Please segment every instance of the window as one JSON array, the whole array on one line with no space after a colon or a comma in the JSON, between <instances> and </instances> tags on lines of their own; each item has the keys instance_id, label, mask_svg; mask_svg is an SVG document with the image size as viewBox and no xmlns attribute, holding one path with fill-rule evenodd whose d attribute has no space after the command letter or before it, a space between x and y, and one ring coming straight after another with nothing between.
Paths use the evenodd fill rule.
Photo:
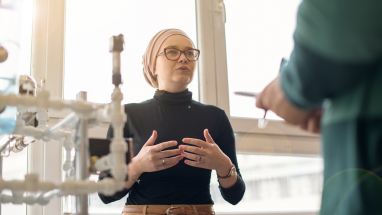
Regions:
<instances>
[{"instance_id":1,"label":"window","mask_svg":"<svg viewBox=\"0 0 382 215\"><path fill-rule=\"evenodd\" d=\"M18 82L9 82L2 78L18 79L18 75L25 74L30 74L30 63L32 14L32 5L31 1L0 1L0 45L8 51L8 57L4 62L0 63L0 93L17 93L18 88L16 84ZM6 148L0 155L0 174L2 179L7 180L23 180L28 168L27 161L27 149L17 153L13 152ZM0 214L26 214L26 204L2 204L0 206ZM0 123L9 123L9 119L15 119L16 115L16 109L15 107L11 114L9 114L10 118L8 118L3 121L0 113ZM4 135L5 131L0 129L0 145L3 146L8 139L7 135ZM3 191L4 194L10 195L11 193L7 191ZM14 89L9 90L9 86Z\"/></svg>"},{"instance_id":2,"label":"window","mask_svg":"<svg viewBox=\"0 0 382 215\"><path fill-rule=\"evenodd\" d=\"M203 20L199 20L198 24L206 46L213 50L206 62L214 62L214 75L209 76L203 71L210 66L202 65L202 83L208 83L215 92L215 96L202 91L202 95L207 102L218 105L226 110L236 134L237 150L243 154L239 156L239 163L247 188L244 198L236 207L223 202L216 188L212 188L217 211L229 214L251 213L270 214L316 214L319 208L322 184L322 160L319 156L320 152L319 138L288 125L279 120L271 120L265 130L257 127L257 119L263 117L264 112L255 108L255 99L233 95L235 91L245 91L258 92L277 75L282 57L288 57L292 48L292 35L294 28L296 14L299 1L257 0L216 0L208 3L199 1L201 12L214 10L213 16L201 15ZM309 199L309 203L303 207L299 204L301 200L294 192L299 193ZM315 169L313 173L302 170L300 166L306 163ZM309 188L313 183L315 187L313 192ZM278 119L275 115L267 118ZM273 168L277 164L280 168ZM209 26L212 21L213 27Z\"/></svg>"},{"instance_id":3,"label":"window","mask_svg":"<svg viewBox=\"0 0 382 215\"><path fill-rule=\"evenodd\" d=\"M238 154L238 160L242 176L245 181L247 189L242 201L236 206L231 205L223 199L218 188L217 176L214 171L211 177L211 194L215 204L214 209L219 214L227 213L231 214L266 213L313 213L319 209L322 186L322 169L323 167L321 158L309 157L275 156L263 155ZM125 205L125 198L107 205L101 202L97 194L93 194L89 196L90 200L90 214L101 215L111 213L116 214L120 214L121 210L121 205ZM93 180L97 179L94 175ZM300 202L304 202L303 206Z\"/></svg>"},{"instance_id":4,"label":"window","mask_svg":"<svg viewBox=\"0 0 382 215\"><path fill-rule=\"evenodd\" d=\"M154 1L148 0L120 0L104 1L82 0L78 1L70 0L66 1L65 44L64 99L73 99L79 91L87 91L89 101L106 103L110 101L110 97L113 87L111 80L112 57L109 51L109 37L123 33L125 42L124 50L121 55L121 70L123 82L124 103L139 102L153 97L153 88L146 83L142 70L142 56L152 36L159 31L166 28L178 28L184 30L196 44L196 33L195 0L189 0L185 1L169 0ZM198 82L197 71L195 71L194 79L190 87L194 99L198 99ZM86 16L83 15L86 10Z\"/></svg>"},{"instance_id":5,"label":"window","mask_svg":"<svg viewBox=\"0 0 382 215\"><path fill-rule=\"evenodd\" d=\"M11 152L6 157L3 153L3 155L1 155L3 159L2 165L3 169L2 168L3 179L8 181L11 180L24 180L24 176L27 172L27 150L25 149L22 151L17 153ZM24 204L13 204L10 203L6 204L1 204L1 207L0 214L16 214L21 215L26 214L26 205ZM9 192L4 192L5 194L10 195L12 194Z\"/></svg>"},{"instance_id":6,"label":"window","mask_svg":"<svg viewBox=\"0 0 382 215\"><path fill-rule=\"evenodd\" d=\"M229 95L230 101L229 103L231 116L242 117L261 118L264 111L254 108L255 99L253 98L239 96L234 94L235 91L242 91L259 92L272 80L276 77L279 70L280 61L284 57L288 57L293 47L293 42L292 37L295 26L295 20L298 6L301 0L292 0L288 1L278 0L225 0L227 21L225 26L226 36ZM267 117L276 118L275 115Z\"/></svg>"},{"instance_id":7,"label":"window","mask_svg":"<svg viewBox=\"0 0 382 215\"><path fill-rule=\"evenodd\" d=\"M194 0L181 1L175 0L163 0L159 1L145 0L112 0L105 1L83 0L68 0L66 4L65 36L64 87L64 99L74 99L76 94L80 91L88 91L88 101L105 103L110 102L110 97L113 87L111 81L112 69L112 57L109 51L109 39L112 35L123 34L125 42L124 50L121 54L121 69L123 82L122 89L125 103L140 102L152 98L154 89L145 81L142 70L142 56L152 36L159 31L166 28L178 28L184 30L191 38L197 47L195 4ZM117 202L106 205L101 202L97 194L91 194L89 198L89 213L95 215L101 214L120 213L125 202L125 198ZM198 100L198 73L196 69L194 79L190 86L194 99ZM86 16L83 15L86 10Z\"/></svg>"},{"instance_id":8,"label":"window","mask_svg":"<svg viewBox=\"0 0 382 215\"><path fill-rule=\"evenodd\" d=\"M126 197L123 198L117 201L113 202L109 204L104 204L100 199L98 195L99 194L93 194L89 195L89 214L94 215L100 215L113 214L117 215L121 214L123 207L124 206L126 201ZM96 181L98 177L93 175L90 180L94 180Z\"/></svg>"},{"instance_id":9,"label":"window","mask_svg":"<svg viewBox=\"0 0 382 215\"><path fill-rule=\"evenodd\" d=\"M281 214L286 213L314 213L319 209L322 185L322 161L320 158L308 157L257 155L243 154L238 154L238 161L241 173L246 185L246 192L242 200L237 206L233 206L225 202L220 193L215 175L212 176L211 193L215 203L215 209L217 213L230 213L234 214L263 213Z\"/></svg>"},{"instance_id":10,"label":"window","mask_svg":"<svg viewBox=\"0 0 382 215\"><path fill-rule=\"evenodd\" d=\"M284 2L280 0L226 0L226 12L223 0L189 0L185 1L169 0L152 1L148 0L114 0L110 1L70 0L38 0L37 9L42 8L45 15L35 25L40 26L37 30L37 43L34 64L39 68L34 75L47 80L47 87L53 96L72 100L78 91L83 90L88 91L88 100L95 102L109 102L111 89L111 55L108 50L108 43L110 36L122 33L125 38L125 49L122 53L122 63L124 102L138 102L151 98L154 90L145 82L142 74L141 57L151 36L161 29L171 27L181 28L187 32L201 50L199 62L199 72L191 87L195 100L200 96L200 101L218 106L224 109L229 116L236 134L237 148L240 153L239 164L248 188L243 200L237 207L230 207L229 203L223 203L216 191L217 185L211 185L217 212L226 211L231 214L250 213L248 205L253 203L259 206L252 213L268 213L281 214L292 210L293 203L275 208L264 207L269 203L261 199L272 197L275 201L279 199L293 199L296 192L313 199L307 208L296 208L302 211L316 211L319 204L316 193L321 189L321 165L319 140L317 136L306 134L279 121L271 121L265 129L258 129L256 119L262 117L263 112L254 108L254 99L234 96L233 92L240 90L257 92L277 74L281 57L288 57L292 43L291 37L294 27L294 21L299 1L295 0ZM102 205L96 195L90 195L89 211L93 214L120 214L122 202L111 205ZM286 166L282 168L288 175L262 178L258 173L278 162ZM44 153L53 159L43 162L47 170L58 167L50 163L60 158L59 150L55 151L46 149ZM50 202L43 214L56 214L61 203L52 208ZM314 173L307 172L298 168L302 163L310 163L314 169ZM243 62L245 54L264 57L258 61L253 57L246 59L254 65ZM244 32L251 30L263 29L260 33ZM238 34L246 35L238 38L245 45L237 43ZM303 190L286 188L281 187L303 187ZM260 46L272 42L273 47ZM269 36L264 34L270 31L277 31ZM315 186L314 190L309 190L311 184ZM262 190L273 190L264 194ZM277 171L268 175L281 174ZM258 28L252 27L256 21ZM259 40L264 43L254 43ZM270 75L265 78L264 73ZM247 77L243 82L242 77ZM268 24L259 25L264 22Z\"/></svg>"}]
</instances>

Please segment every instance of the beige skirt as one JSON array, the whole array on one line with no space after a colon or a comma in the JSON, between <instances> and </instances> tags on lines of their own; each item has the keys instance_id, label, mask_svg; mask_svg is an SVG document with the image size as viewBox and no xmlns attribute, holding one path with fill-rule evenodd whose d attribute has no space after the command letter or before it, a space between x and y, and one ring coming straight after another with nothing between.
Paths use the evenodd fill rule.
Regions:
<instances>
[{"instance_id":1,"label":"beige skirt","mask_svg":"<svg viewBox=\"0 0 382 215\"><path fill-rule=\"evenodd\" d=\"M213 209L212 205L186 205L182 204L184 205L129 205L125 206L123 210L122 215L214 215L215 213Z\"/></svg>"}]
</instances>

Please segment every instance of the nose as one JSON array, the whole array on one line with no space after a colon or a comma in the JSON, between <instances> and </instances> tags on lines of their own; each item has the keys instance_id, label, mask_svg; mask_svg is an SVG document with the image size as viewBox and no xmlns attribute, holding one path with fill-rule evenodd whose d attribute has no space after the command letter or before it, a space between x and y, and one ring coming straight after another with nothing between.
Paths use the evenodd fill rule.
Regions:
<instances>
[{"instance_id":1,"label":"nose","mask_svg":"<svg viewBox=\"0 0 382 215\"><path fill-rule=\"evenodd\" d=\"M185 63L189 62L189 59L186 57L184 52L181 52L180 56L178 61L181 63Z\"/></svg>"}]
</instances>

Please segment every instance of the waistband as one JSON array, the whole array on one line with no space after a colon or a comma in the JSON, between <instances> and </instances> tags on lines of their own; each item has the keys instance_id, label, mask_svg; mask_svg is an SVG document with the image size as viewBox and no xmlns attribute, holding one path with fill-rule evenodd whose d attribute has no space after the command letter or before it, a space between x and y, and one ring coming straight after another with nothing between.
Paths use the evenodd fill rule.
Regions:
<instances>
[{"instance_id":1,"label":"waistband","mask_svg":"<svg viewBox=\"0 0 382 215\"><path fill-rule=\"evenodd\" d=\"M183 204L179 205L126 205L123 210L122 215L214 215L215 213L212 205L190 205Z\"/></svg>"}]
</instances>

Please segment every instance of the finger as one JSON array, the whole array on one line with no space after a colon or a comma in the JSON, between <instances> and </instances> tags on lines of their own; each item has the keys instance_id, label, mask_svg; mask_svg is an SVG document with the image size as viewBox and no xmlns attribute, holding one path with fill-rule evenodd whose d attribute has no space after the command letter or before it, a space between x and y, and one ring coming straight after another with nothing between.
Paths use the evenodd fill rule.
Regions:
<instances>
[{"instance_id":1,"label":"finger","mask_svg":"<svg viewBox=\"0 0 382 215\"><path fill-rule=\"evenodd\" d=\"M182 155L184 158L197 162L199 162L201 158L201 155L187 152L183 152Z\"/></svg>"},{"instance_id":2,"label":"finger","mask_svg":"<svg viewBox=\"0 0 382 215\"><path fill-rule=\"evenodd\" d=\"M322 109L321 109L317 111L315 123L316 123L316 133L320 133L321 129L320 130L321 126L321 122L322 114L323 114Z\"/></svg>"},{"instance_id":3,"label":"finger","mask_svg":"<svg viewBox=\"0 0 382 215\"><path fill-rule=\"evenodd\" d=\"M256 98L256 106L259 108L267 110L272 108L270 108L271 103L271 99L274 99L275 92L277 89L278 81L278 77L277 77L269 83L259 94Z\"/></svg>"},{"instance_id":4,"label":"finger","mask_svg":"<svg viewBox=\"0 0 382 215\"><path fill-rule=\"evenodd\" d=\"M199 139L193 138L184 138L183 137L182 142L186 143L200 147L202 147L206 145L205 141Z\"/></svg>"},{"instance_id":5,"label":"finger","mask_svg":"<svg viewBox=\"0 0 382 215\"><path fill-rule=\"evenodd\" d=\"M261 92L256 98L256 104L255 102L256 107L261 109L265 109L265 107L263 103L263 92Z\"/></svg>"},{"instance_id":6,"label":"finger","mask_svg":"<svg viewBox=\"0 0 382 215\"><path fill-rule=\"evenodd\" d=\"M317 120L316 121L315 119L316 127L315 133L320 133L321 123L321 116L322 115L318 116Z\"/></svg>"},{"instance_id":7,"label":"finger","mask_svg":"<svg viewBox=\"0 0 382 215\"><path fill-rule=\"evenodd\" d=\"M181 154L181 150L179 149L175 149L171 150L166 150L161 152L160 157L161 158L166 158L176 156Z\"/></svg>"},{"instance_id":8,"label":"finger","mask_svg":"<svg viewBox=\"0 0 382 215\"><path fill-rule=\"evenodd\" d=\"M162 169L166 169L174 166L179 163L179 161L183 159L183 156L179 155L177 156L176 156L169 158L164 158L160 160Z\"/></svg>"},{"instance_id":9,"label":"finger","mask_svg":"<svg viewBox=\"0 0 382 215\"><path fill-rule=\"evenodd\" d=\"M206 154L206 153L202 148L193 146L182 145L180 146L179 147L182 152L188 151L186 152L190 152L192 153L201 155L205 156Z\"/></svg>"},{"instance_id":10,"label":"finger","mask_svg":"<svg viewBox=\"0 0 382 215\"><path fill-rule=\"evenodd\" d=\"M202 165L201 162L190 160L186 159L185 161L184 159L184 163L187 165L194 167L208 169L208 168Z\"/></svg>"},{"instance_id":11,"label":"finger","mask_svg":"<svg viewBox=\"0 0 382 215\"><path fill-rule=\"evenodd\" d=\"M208 129L204 129L204 135L206 142L211 143L215 143L213 139L210 134Z\"/></svg>"},{"instance_id":12,"label":"finger","mask_svg":"<svg viewBox=\"0 0 382 215\"><path fill-rule=\"evenodd\" d=\"M307 121L306 130L310 132L313 132L314 128L314 119L312 118Z\"/></svg>"},{"instance_id":13,"label":"finger","mask_svg":"<svg viewBox=\"0 0 382 215\"><path fill-rule=\"evenodd\" d=\"M300 128L304 130L308 131L308 127L307 129L308 125L307 126L308 122L309 121L304 121L306 122L302 122L300 125Z\"/></svg>"},{"instance_id":14,"label":"finger","mask_svg":"<svg viewBox=\"0 0 382 215\"><path fill-rule=\"evenodd\" d=\"M315 133L318 133L319 131L319 121L320 121L318 117L319 116L314 116L310 121L309 119L308 127L308 131Z\"/></svg>"},{"instance_id":15,"label":"finger","mask_svg":"<svg viewBox=\"0 0 382 215\"><path fill-rule=\"evenodd\" d=\"M167 142L163 142L158 144L154 146L153 145L153 150L157 152L159 152L166 149L170 147L173 147L177 145L178 144L177 141L165 141Z\"/></svg>"},{"instance_id":16,"label":"finger","mask_svg":"<svg viewBox=\"0 0 382 215\"><path fill-rule=\"evenodd\" d=\"M153 130L152 134L149 139L148 139L144 145L145 146L149 146L154 145L155 141L157 138L157 131L155 130Z\"/></svg>"}]
</instances>

